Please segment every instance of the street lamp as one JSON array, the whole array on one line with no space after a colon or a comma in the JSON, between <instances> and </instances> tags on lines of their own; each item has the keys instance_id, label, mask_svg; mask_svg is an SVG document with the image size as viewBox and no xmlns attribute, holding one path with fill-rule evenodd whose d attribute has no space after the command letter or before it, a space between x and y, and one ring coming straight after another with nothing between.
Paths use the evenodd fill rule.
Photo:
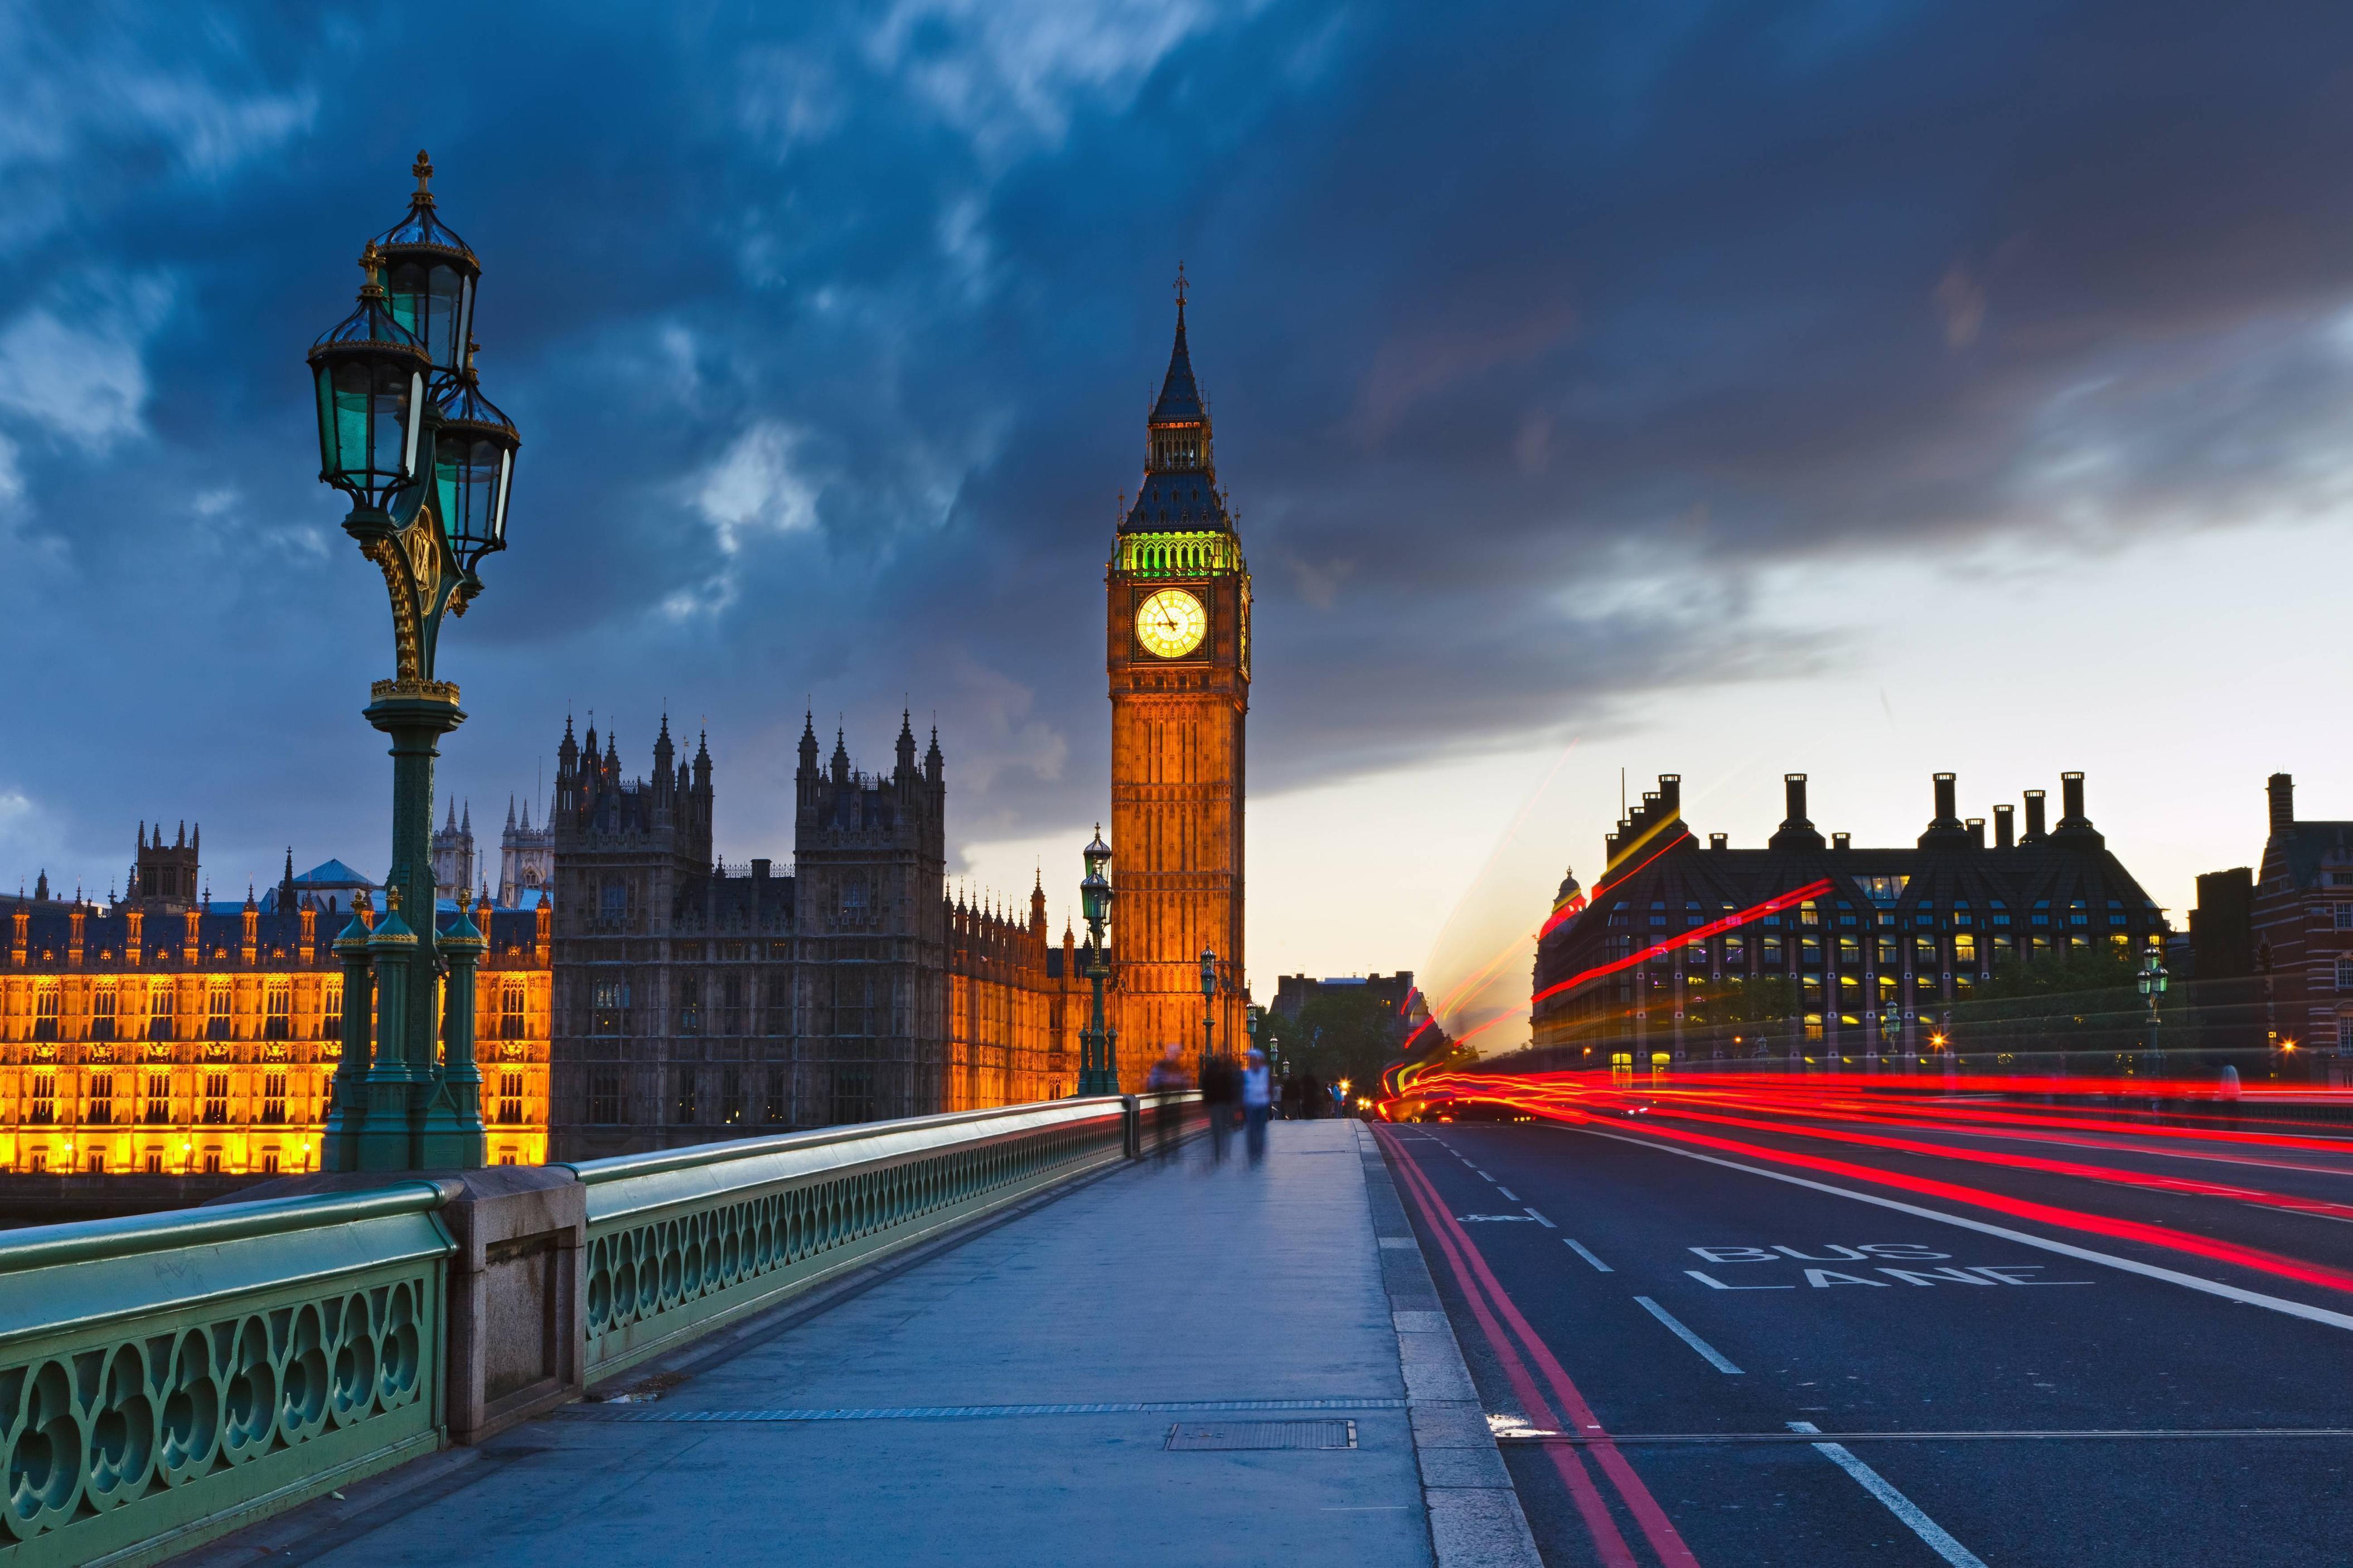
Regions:
<instances>
[{"instance_id":1,"label":"street lamp","mask_svg":"<svg viewBox=\"0 0 2353 1568\"><path fill-rule=\"evenodd\" d=\"M2148 948L2146 964L2137 974L2137 983L2140 994L2147 1000L2149 1045L2152 1070L2161 1075L2163 1068L2163 1053L2158 1043L2158 1030L2161 1022L2159 1007L2161 998L2168 988L2169 973L2163 964L2160 951L2153 946Z\"/></svg>"},{"instance_id":2,"label":"street lamp","mask_svg":"<svg viewBox=\"0 0 2353 1568\"><path fill-rule=\"evenodd\" d=\"M438 637L445 613L461 615L482 588L477 565L503 546L518 431L480 389L472 364L477 258L436 211L429 159L420 152L412 170L418 183L404 219L368 245L361 259L365 277L355 308L309 351L318 405L322 480L351 498L343 527L385 577L395 632L396 678L373 683L365 719L390 739L394 767L392 854L382 919L371 926L357 914L335 944L347 973L343 1043L320 1167L332 1172L477 1168L485 1157L473 1016L474 969L487 943L460 900L450 929L438 930L429 837L438 739L464 721L458 686L435 679Z\"/></svg>"},{"instance_id":3,"label":"street lamp","mask_svg":"<svg viewBox=\"0 0 2353 1568\"><path fill-rule=\"evenodd\" d=\"M1090 931L1086 973L1092 985L1091 1026L1082 1032L1082 1068L1078 1092L1081 1096L1118 1094L1119 1090L1114 1052L1116 1035L1106 1026L1104 1009L1104 985L1109 971L1103 958L1104 929L1113 892L1107 874L1113 853L1102 839L1099 823L1093 839L1082 851L1086 872L1080 886L1082 915Z\"/></svg>"},{"instance_id":4,"label":"street lamp","mask_svg":"<svg viewBox=\"0 0 2353 1568\"><path fill-rule=\"evenodd\" d=\"M1214 1000L1217 984L1217 957L1213 950L1205 945L1199 959L1200 989L1204 999L1203 1028L1204 1032L1204 1047L1202 1060L1205 1068L1212 1057L1214 1047Z\"/></svg>"}]
</instances>

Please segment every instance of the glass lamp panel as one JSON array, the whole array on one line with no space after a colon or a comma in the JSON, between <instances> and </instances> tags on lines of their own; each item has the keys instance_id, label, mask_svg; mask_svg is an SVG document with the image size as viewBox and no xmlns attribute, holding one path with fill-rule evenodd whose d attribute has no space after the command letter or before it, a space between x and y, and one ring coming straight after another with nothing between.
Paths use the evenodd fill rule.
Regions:
<instances>
[{"instance_id":1,"label":"glass lamp panel","mask_svg":"<svg viewBox=\"0 0 2353 1568\"><path fill-rule=\"evenodd\" d=\"M500 451L494 503L491 520L491 537L494 548L503 548L508 503L511 489L513 453L512 449Z\"/></svg>"},{"instance_id":2,"label":"glass lamp panel","mask_svg":"<svg viewBox=\"0 0 2353 1568\"><path fill-rule=\"evenodd\" d=\"M429 308L427 279L427 268L422 261L404 260L386 268L385 281L386 311L408 332L423 339L426 315Z\"/></svg>"},{"instance_id":3,"label":"glass lamp panel","mask_svg":"<svg viewBox=\"0 0 2353 1568\"><path fill-rule=\"evenodd\" d=\"M471 277L460 278L460 291L458 305L456 330L453 335L453 353L462 354L465 345L471 341L471 324L477 279Z\"/></svg>"},{"instance_id":4,"label":"glass lamp panel","mask_svg":"<svg viewBox=\"0 0 2353 1568\"><path fill-rule=\"evenodd\" d=\"M449 537L454 544L460 527L459 521L467 502L462 440L445 433L437 437L434 477L436 499L445 534Z\"/></svg>"},{"instance_id":5,"label":"glass lamp panel","mask_svg":"<svg viewBox=\"0 0 2353 1568\"><path fill-rule=\"evenodd\" d=\"M465 325L462 307L467 291L466 281L455 268L443 263L431 268L427 278L427 321L419 334L437 367L454 372L462 366Z\"/></svg>"},{"instance_id":6,"label":"glass lamp panel","mask_svg":"<svg viewBox=\"0 0 2353 1568\"><path fill-rule=\"evenodd\" d=\"M347 360L322 370L322 378L332 376L333 445L327 466L332 483L363 491L372 487L369 473L372 428L371 407L375 374L370 365Z\"/></svg>"},{"instance_id":7,"label":"glass lamp panel","mask_svg":"<svg viewBox=\"0 0 2353 1568\"><path fill-rule=\"evenodd\" d=\"M406 440L403 447L399 474L405 479L415 474L417 466L417 455L421 428L421 413L424 397L424 379L422 372L411 371L409 391L406 405Z\"/></svg>"},{"instance_id":8,"label":"glass lamp panel","mask_svg":"<svg viewBox=\"0 0 2353 1568\"><path fill-rule=\"evenodd\" d=\"M336 404L333 371L330 365L321 364L315 368L314 378L318 405L319 434L322 472L331 475L338 471Z\"/></svg>"}]
</instances>

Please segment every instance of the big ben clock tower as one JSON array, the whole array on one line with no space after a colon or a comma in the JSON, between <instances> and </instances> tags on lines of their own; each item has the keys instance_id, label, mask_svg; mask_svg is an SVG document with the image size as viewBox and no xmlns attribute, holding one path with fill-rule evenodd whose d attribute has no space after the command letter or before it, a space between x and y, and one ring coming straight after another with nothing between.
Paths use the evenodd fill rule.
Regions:
<instances>
[{"instance_id":1,"label":"big ben clock tower","mask_svg":"<svg viewBox=\"0 0 2353 1568\"><path fill-rule=\"evenodd\" d=\"M1193 1064L1203 1046L1200 953L1214 951L1219 977L1212 1008L1218 1050L1237 1053L1245 1047L1243 973L1245 728L1250 678L1250 583L1236 531L1216 483L1210 421L1189 362L1180 275L1174 348L1163 387L1148 419L1145 472L1135 502L1123 519L1107 573L1107 666L1112 720L1113 960L1116 987L1120 1086L1134 1091L1163 1048L1173 1042Z\"/></svg>"}]
</instances>

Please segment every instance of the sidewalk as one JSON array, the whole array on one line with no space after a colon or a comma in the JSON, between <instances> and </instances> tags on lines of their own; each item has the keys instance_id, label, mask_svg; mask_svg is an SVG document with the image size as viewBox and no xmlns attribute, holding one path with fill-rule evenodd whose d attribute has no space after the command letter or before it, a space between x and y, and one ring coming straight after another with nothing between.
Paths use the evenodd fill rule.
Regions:
<instances>
[{"instance_id":1,"label":"sidewalk","mask_svg":"<svg viewBox=\"0 0 2353 1568\"><path fill-rule=\"evenodd\" d=\"M1430 1564L1432 1498L1443 1563L1514 1560L1525 1534L1454 1347L1368 1132L1353 1122L1275 1123L1265 1166L1210 1165L1201 1139L1167 1168L1142 1161L1019 1215L800 1321L624 1375L653 1401L579 1405L306 1508L199 1553L197 1563L576 1565L582 1563L801 1563ZM1356 1447L1169 1451L1169 1439L1215 1445L1246 1424L1283 1424L1275 1436L1345 1443L1352 1421ZM1008 1405L1057 1407L1009 1415L971 1408Z\"/></svg>"}]
</instances>

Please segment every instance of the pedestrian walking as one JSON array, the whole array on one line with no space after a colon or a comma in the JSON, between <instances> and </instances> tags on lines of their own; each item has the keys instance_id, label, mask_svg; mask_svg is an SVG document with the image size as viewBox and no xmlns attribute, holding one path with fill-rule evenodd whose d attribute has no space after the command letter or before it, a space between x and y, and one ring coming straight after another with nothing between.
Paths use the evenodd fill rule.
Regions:
<instances>
[{"instance_id":1,"label":"pedestrian walking","mask_svg":"<svg viewBox=\"0 0 2353 1568\"><path fill-rule=\"evenodd\" d=\"M1246 1149L1249 1161L1254 1166L1263 1162L1267 1142L1267 1124L1271 1109L1272 1096L1268 1067L1262 1052L1255 1048L1250 1050L1240 1083L1240 1098L1246 1127Z\"/></svg>"},{"instance_id":2,"label":"pedestrian walking","mask_svg":"<svg viewBox=\"0 0 2353 1568\"><path fill-rule=\"evenodd\" d=\"M1213 1163L1221 1163L1226 1156L1232 1134L1240 1088L1236 1072L1230 1059L1220 1055L1205 1057L1201 1075L1202 1100L1208 1114Z\"/></svg>"},{"instance_id":3,"label":"pedestrian walking","mask_svg":"<svg viewBox=\"0 0 2353 1568\"><path fill-rule=\"evenodd\" d=\"M1170 1043L1147 1074L1145 1089L1148 1093L1159 1094L1180 1092L1190 1086L1181 1062L1179 1047ZM1155 1152L1157 1161L1165 1163L1173 1155L1179 1113L1164 1105L1156 1105L1154 1110Z\"/></svg>"}]
</instances>

